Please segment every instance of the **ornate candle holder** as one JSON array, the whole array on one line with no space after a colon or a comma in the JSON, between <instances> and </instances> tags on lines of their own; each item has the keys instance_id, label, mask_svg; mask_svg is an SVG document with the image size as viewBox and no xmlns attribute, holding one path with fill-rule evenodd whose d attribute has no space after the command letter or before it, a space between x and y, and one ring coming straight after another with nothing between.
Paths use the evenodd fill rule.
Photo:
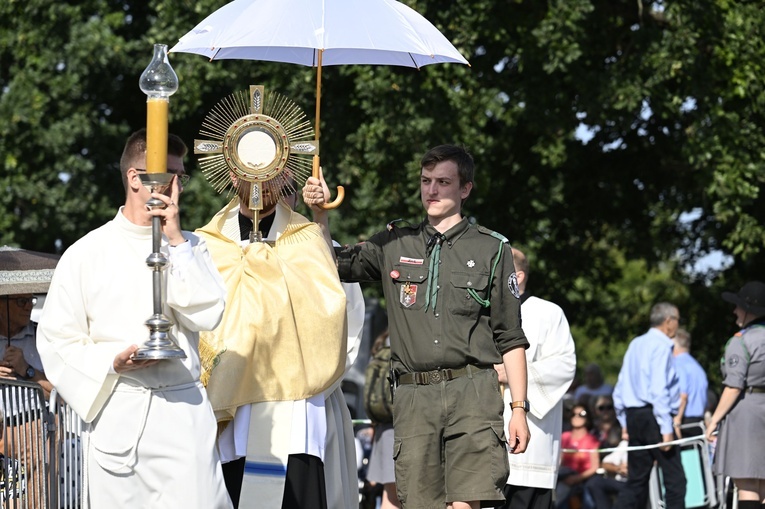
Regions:
<instances>
[{"instance_id":1,"label":"ornate candle holder","mask_svg":"<svg viewBox=\"0 0 765 509\"><path fill-rule=\"evenodd\" d=\"M153 59L141 75L140 82L141 89L147 96L147 138L146 165L147 173L138 175L142 183L150 193L164 193L172 181L174 175L167 172L167 146L169 97L178 89L178 79L167 58L167 45L155 44ZM163 271L169 261L161 251L161 217L152 216L152 252L146 260L147 265L152 269L153 295L153 314L145 323L150 332L150 337L135 353L133 357L137 360L186 358L186 354L172 339L170 332L174 324L163 312L163 298L162 291ZM151 197L147 202L147 207L152 210L165 207L164 201Z\"/></svg>"}]
</instances>

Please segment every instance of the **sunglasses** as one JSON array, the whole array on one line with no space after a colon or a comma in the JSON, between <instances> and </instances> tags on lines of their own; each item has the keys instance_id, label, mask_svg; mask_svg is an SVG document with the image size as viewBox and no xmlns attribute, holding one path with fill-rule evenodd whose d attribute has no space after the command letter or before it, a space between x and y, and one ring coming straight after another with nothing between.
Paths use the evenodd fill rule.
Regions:
<instances>
[{"instance_id":1,"label":"sunglasses","mask_svg":"<svg viewBox=\"0 0 765 509\"><path fill-rule=\"evenodd\" d=\"M168 171L168 173L170 173L178 177L181 185L182 187L186 187L188 184L191 178L191 176L187 174L179 174L173 171ZM136 171L141 172L148 172L146 171L148 170L144 169L135 168Z\"/></svg>"},{"instance_id":2,"label":"sunglasses","mask_svg":"<svg viewBox=\"0 0 765 509\"><path fill-rule=\"evenodd\" d=\"M573 414L572 417L576 416L580 417L585 418L588 414L586 410L583 410L579 412Z\"/></svg>"},{"instance_id":3,"label":"sunglasses","mask_svg":"<svg viewBox=\"0 0 765 509\"><path fill-rule=\"evenodd\" d=\"M601 406L597 406L597 409L600 411L611 410L615 409L613 405L599 405Z\"/></svg>"},{"instance_id":4,"label":"sunglasses","mask_svg":"<svg viewBox=\"0 0 765 509\"><path fill-rule=\"evenodd\" d=\"M23 297L19 297L21 298L9 299L16 302L15 303L20 307L25 307L29 304L33 305L32 306L36 305L37 301L36 297L27 298Z\"/></svg>"}]
</instances>

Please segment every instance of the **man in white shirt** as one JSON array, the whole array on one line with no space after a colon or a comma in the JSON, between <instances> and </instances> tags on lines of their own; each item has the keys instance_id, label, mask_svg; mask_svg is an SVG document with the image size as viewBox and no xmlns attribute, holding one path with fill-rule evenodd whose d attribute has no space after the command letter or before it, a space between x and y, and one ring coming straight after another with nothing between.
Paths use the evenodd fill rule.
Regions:
<instances>
[{"instance_id":1,"label":"man in white shirt","mask_svg":"<svg viewBox=\"0 0 765 509\"><path fill-rule=\"evenodd\" d=\"M83 505L96 508L179 507L231 508L215 446L216 423L199 375L198 331L217 327L224 309L225 288L202 239L180 228L179 200L185 175L183 160L187 148L177 136L169 135L167 169L176 176L166 193L149 193L138 176L146 171L146 131L140 130L129 137L119 164L127 198L113 220L80 239L62 255L54 275L38 327L37 345L48 377L70 406L88 425L83 437L87 494ZM166 298L162 311L173 323L169 335L184 352L186 359L135 361L133 355L150 336L145 321L153 315L152 273L145 261L152 250L152 216L161 217L163 234L161 250L170 260L162 275ZM166 208L148 210L145 204L151 196L163 202Z\"/></svg>"},{"instance_id":2,"label":"man in white shirt","mask_svg":"<svg viewBox=\"0 0 765 509\"><path fill-rule=\"evenodd\" d=\"M530 345L526 352L528 372L528 399L531 407L527 415L531 439L524 455L509 454L510 472L504 492L506 498L505 509L548 509L552 507L552 492L555 487L560 456L560 443L563 408L562 399L574 379L576 367L575 347L566 317L561 308L553 303L533 296L525 291L529 275L529 261L522 251L512 248L513 258L520 292L522 327ZM511 412L509 391L505 389L505 423L509 421ZM503 383L506 379L502 365L496 365L500 380Z\"/></svg>"}]
</instances>

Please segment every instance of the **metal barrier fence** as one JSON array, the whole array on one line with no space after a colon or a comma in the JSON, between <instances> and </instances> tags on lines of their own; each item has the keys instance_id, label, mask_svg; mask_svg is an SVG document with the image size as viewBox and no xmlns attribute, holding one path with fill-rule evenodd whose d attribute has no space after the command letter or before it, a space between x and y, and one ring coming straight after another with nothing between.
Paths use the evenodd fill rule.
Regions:
<instances>
[{"instance_id":1,"label":"metal barrier fence","mask_svg":"<svg viewBox=\"0 0 765 509\"><path fill-rule=\"evenodd\" d=\"M50 507L49 476L48 466L53 448L51 437L53 423L47 408L43 391L38 383L12 380L0 380L0 397L2 401L3 422L2 437L2 469L0 469L0 502L3 508L39 509Z\"/></svg>"},{"instance_id":2,"label":"metal barrier fence","mask_svg":"<svg viewBox=\"0 0 765 509\"><path fill-rule=\"evenodd\" d=\"M81 507L82 483L81 473L83 462L80 440L82 421L58 395L55 390L51 393L49 401L45 400L44 390L37 383L18 380L0 379L0 408L4 416L0 439L0 509L73 509Z\"/></svg>"},{"instance_id":3,"label":"metal barrier fence","mask_svg":"<svg viewBox=\"0 0 765 509\"><path fill-rule=\"evenodd\" d=\"M51 462L51 479L57 480L58 490L51 483L52 499L51 507L57 507L61 509L75 509L81 507L81 497L83 493L82 468L84 463L81 445L81 435L83 423L79 417L64 400L58 397L54 388L51 397L51 405L55 417L56 427L55 448L57 461Z\"/></svg>"}]
</instances>

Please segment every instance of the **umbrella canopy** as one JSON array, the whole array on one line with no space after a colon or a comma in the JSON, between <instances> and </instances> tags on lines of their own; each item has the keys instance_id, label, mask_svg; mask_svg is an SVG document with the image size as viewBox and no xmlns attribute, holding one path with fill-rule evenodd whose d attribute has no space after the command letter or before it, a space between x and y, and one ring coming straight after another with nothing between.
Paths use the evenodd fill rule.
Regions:
<instances>
[{"instance_id":1,"label":"umbrella canopy","mask_svg":"<svg viewBox=\"0 0 765 509\"><path fill-rule=\"evenodd\" d=\"M171 51L200 54L212 59L239 59L260 60L298 64L317 68L315 132L317 143L320 138L321 66L350 64L393 65L419 68L425 65L437 63L469 63L438 29L413 9L395 0L235 0L214 12L181 38ZM323 205L325 209L335 208L342 202L344 195L343 187L338 185L336 201ZM313 176L318 177L320 164L318 153L313 158Z\"/></svg>"},{"instance_id":2,"label":"umbrella canopy","mask_svg":"<svg viewBox=\"0 0 765 509\"><path fill-rule=\"evenodd\" d=\"M170 51L201 54L211 59L248 59L290 63L309 66L355 64L373 64L417 67L437 63L469 63L439 30L413 9L395 0L235 0L214 12L182 38ZM324 54L319 61L319 51Z\"/></svg>"},{"instance_id":3,"label":"umbrella canopy","mask_svg":"<svg viewBox=\"0 0 765 509\"><path fill-rule=\"evenodd\" d=\"M6 246L1 246L0 251L0 295L9 295L43 293L47 293L56 266L60 256L52 254L43 253Z\"/></svg>"}]
</instances>

